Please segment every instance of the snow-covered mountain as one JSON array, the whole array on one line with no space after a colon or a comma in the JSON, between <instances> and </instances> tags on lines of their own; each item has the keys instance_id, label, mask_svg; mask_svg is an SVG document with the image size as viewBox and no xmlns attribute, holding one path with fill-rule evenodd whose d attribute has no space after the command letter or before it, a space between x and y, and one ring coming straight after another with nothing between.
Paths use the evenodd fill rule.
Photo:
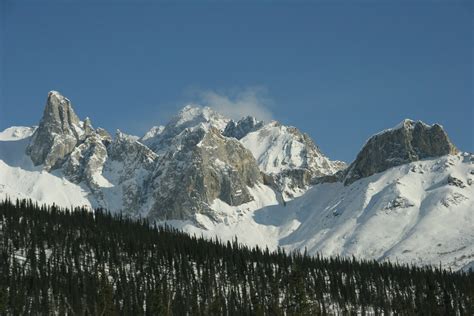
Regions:
<instances>
[{"instance_id":1,"label":"snow-covered mountain","mask_svg":"<svg viewBox=\"0 0 474 316\"><path fill-rule=\"evenodd\" d=\"M308 253L315 254L334 255L338 254L383 260L388 259L408 263L441 265L458 269L474 261L474 204L473 167L474 155L466 153L427 159L397 166L347 185L341 182L317 184L298 199L288 202L286 206L279 205L269 207L256 211L253 217L256 223L263 225L271 225L279 229L277 238L280 246L289 249L307 249Z\"/></svg>"},{"instance_id":2,"label":"snow-covered mountain","mask_svg":"<svg viewBox=\"0 0 474 316\"><path fill-rule=\"evenodd\" d=\"M308 135L300 132L297 128L283 125L278 122L273 121L255 130L250 132L240 139L243 145L250 150L257 160L260 170L266 174L273 187L282 194L283 198L288 200L304 193L314 178L324 176L332 175L346 167L345 163L338 161L332 161L322 154L320 150L314 143Z\"/></svg>"},{"instance_id":3,"label":"snow-covered mountain","mask_svg":"<svg viewBox=\"0 0 474 316\"><path fill-rule=\"evenodd\" d=\"M304 249L311 253L352 255L380 260L388 259L411 263L432 264L459 269L474 262L474 155L457 151L441 126L407 120L370 138L350 165L327 158L308 136L297 129L274 121L266 123L249 116L235 122L206 107L186 106L164 126L155 126L141 138L117 131L113 137L104 129L94 128L90 119L80 120L74 111L71 101L53 90L48 96L44 113L38 127L11 127L0 133L0 197L23 198L66 206L85 205L92 207L103 207L135 217L147 217L153 221L170 224L189 232L229 239L236 237L242 242L273 248L282 247L289 250Z\"/></svg>"}]
</instances>

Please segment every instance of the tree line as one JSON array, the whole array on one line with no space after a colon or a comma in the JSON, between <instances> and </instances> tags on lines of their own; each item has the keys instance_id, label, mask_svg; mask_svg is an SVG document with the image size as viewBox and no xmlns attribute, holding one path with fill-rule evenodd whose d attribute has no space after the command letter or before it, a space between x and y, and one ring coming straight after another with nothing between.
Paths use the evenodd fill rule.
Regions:
<instances>
[{"instance_id":1,"label":"tree line","mask_svg":"<svg viewBox=\"0 0 474 316\"><path fill-rule=\"evenodd\" d=\"M143 219L135 220L100 209L94 211L84 208L69 209L36 204L29 200L6 200L0 203L0 315L51 314L70 315L339 315L474 315L474 273L445 271L439 268L410 266L387 262L379 262L352 258L309 256L304 253L285 253L282 249L272 252L265 248L244 246L236 240L229 242L189 235L168 227L157 226Z\"/></svg>"}]
</instances>

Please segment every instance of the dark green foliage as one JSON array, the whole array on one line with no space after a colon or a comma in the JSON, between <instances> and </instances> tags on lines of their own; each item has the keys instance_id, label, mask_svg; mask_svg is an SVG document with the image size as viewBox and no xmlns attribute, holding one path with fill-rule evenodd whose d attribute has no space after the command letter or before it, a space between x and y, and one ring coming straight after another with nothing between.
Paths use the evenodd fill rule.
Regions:
<instances>
[{"instance_id":1,"label":"dark green foliage","mask_svg":"<svg viewBox=\"0 0 474 316\"><path fill-rule=\"evenodd\" d=\"M93 315L318 315L335 314L354 315L358 314L437 315L473 315L474 273L456 273L425 267L413 267L336 257L332 258L312 257L300 253L286 254L281 250L274 252L240 245L237 241L223 243L218 240L211 241L182 233L166 227L154 227L144 220L133 220L98 210L93 213L85 209L70 210L36 205L29 201L6 202L0 203L0 315L48 314Z\"/></svg>"}]
</instances>

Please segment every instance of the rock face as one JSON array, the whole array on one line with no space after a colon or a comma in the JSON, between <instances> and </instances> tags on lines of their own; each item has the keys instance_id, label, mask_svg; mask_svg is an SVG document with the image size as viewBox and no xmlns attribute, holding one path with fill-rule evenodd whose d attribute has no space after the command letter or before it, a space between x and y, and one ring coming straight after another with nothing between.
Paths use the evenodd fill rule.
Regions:
<instances>
[{"instance_id":1,"label":"rock face","mask_svg":"<svg viewBox=\"0 0 474 316\"><path fill-rule=\"evenodd\" d=\"M74 148L63 165L63 171L66 176L75 183L79 183L85 181L91 186L96 186L94 179L95 174L100 174L103 166L107 158L107 150L100 136L94 133L94 134L86 138L84 142Z\"/></svg>"},{"instance_id":2,"label":"rock face","mask_svg":"<svg viewBox=\"0 0 474 316\"><path fill-rule=\"evenodd\" d=\"M224 130L223 135L227 137L231 137L235 138L239 140L241 139L249 133L256 130L260 129L264 126L264 122L256 120L254 117L248 116L236 122L232 119L227 125Z\"/></svg>"},{"instance_id":3,"label":"rock face","mask_svg":"<svg viewBox=\"0 0 474 316\"><path fill-rule=\"evenodd\" d=\"M45 170L50 170L58 167L63 161L66 155L72 152L77 143L84 138L86 131L85 127L74 112L72 108L71 102L56 91L49 92L47 101L43 116L37 129L33 135L30 144L27 149L28 153L35 165L39 165L43 164Z\"/></svg>"},{"instance_id":4,"label":"rock face","mask_svg":"<svg viewBox=\"0 0 474 316\"><path fill-rule=\"evenodd\" d=\"M118 191L116 195L120 200L114 202L117 204L109 204L109 208L119 208L124 212L133 215L139 214L144 216L148 215L147 205L151 203L149 200L152 193L152 190L149 184L151 180L151 176L156 166L158 156L151 150L140 142L134 137L117 131L113 141L107 148L109 158L104 167L105 171L104 174L114 187Z\"/></svg>"},{"instance_id":5,"label":"rock face","mask_svg":"<svg viewBox=\"0 0 474 316\"><path fill-rule=\"evenodd\" d=\"M143 166L144 164L151 163L157 159L157 155L147 147L138 141L137 141L135 137L122 133L120 130L117 130L115 137L108 149L109 151L109 155L112 160L124 162L128 165L138 168Z\"/></svg>"},{"instance_id":6,"label":"rock face","mask_svg":"<svg viewBox=\"0 0 474 316\"><path fill-rule=\"evenodd\" d=\"M179 136L174 139L167 152L161 158L154 176L153 184L154 190L154 204L152 210L152 217L166 219L190 219L197 213L201 213L213 218L213 213L209 207L216 198L230 205L239 205L253 200L247 189L262 181L259 169L254 158L250 152L240 144L237 140L223 137L218 129L214 127L206 128L200 125L194 128L185 129Z\"/></svg>"},{"instance_id":7,"label":"rock face","mask_svg":"<svg viewBox=\"0 0 474 316\"><path fill-rule=\"evenodd\" d=\"M254 158L250 152L235 139L221 135L229 120L209 108L186 106L163 128L153 128L140 140L148 147L154 151L158 157L155 169L150 177L150 193L152 197L149 217L161 219L192 219L197 214L205 214L213 219L213 213L210 207L214 200L218 199L230 205L238 205L251 201L252 197L247 189L262 181L259 169Z\"/></svg>"},{"instance_id":8,"label":"rock face","mask_svg":"<svg viewBox=\"0 0 474 316\"><path fill-rule=\"evenodd\" d=\"M437 124L431 126L419 121L416 122L408 119L403 121L394 128L379 133L370 138L357 156L356 160L349 166L344 182L346 185L355 181L386 170L392 167L431 157L436 157L451 154L456 154L458 151L448 138L448 136L441 126Z\"/></svg>"},{"instance_id":9,"label":"rock face","mask_svg":"<svg viewBox=\"0 0 474 316\"><path fill-rule=\"evenodd\" d=\"M254 131L249 133L241 139L242 144L252 152L256 159L261 171L268 175L267 181L275 187L277 191L281 192L284 198L292 198L303 193L315 178L325 176L331 175L345 168L345 163L338 161L332 161L322 154L320 150L314 143L308 135L303 133L296 128L282 125L280 123L273 121Z\"/></svg>"},{"instance_id":10,"label":"rock face","mask_svg":"<svg viewBox=\"0 0 474 316\"><path fill-rule=\"evenodd\" d=\"M461 188L465 188L466 186L462 180L452 175L449 175L447 179L448 184L454 186Z\"/></svg>"}]
</instances>

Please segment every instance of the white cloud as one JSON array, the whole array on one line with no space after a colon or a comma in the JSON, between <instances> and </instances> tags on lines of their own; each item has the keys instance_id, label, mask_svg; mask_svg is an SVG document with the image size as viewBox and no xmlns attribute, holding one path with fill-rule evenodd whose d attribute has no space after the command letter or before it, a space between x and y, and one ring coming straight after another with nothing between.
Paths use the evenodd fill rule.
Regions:
<instances>
[{"instance_id":1,"label":"white cloud","mask_svg":"<svg viewBox=\"0 0 474 316\"><path fill-rule=\"evenodd\" d=\"M272 114L269 108L272 102L266 95L266 90L263 88L246 88L246 89L221 93L211 90L198 92L198 97L201 104L212 108L219 113L234 120L238 120L243 117L249 115L261 120L270 121L272 118Z\"/></svg>"}]
</instances>

